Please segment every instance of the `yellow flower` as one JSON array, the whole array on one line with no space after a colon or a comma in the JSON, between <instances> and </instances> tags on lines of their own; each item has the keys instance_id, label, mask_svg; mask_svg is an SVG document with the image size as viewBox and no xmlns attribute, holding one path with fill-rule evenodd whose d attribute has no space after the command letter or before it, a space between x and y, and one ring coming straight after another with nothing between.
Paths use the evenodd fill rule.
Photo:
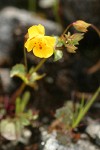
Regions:
<instances>
[{"instance_id":1,"label":"yellow flower","mask_svg":"<svg viewBox=\"0 0 100 150\"><path fill-rule=\"evenodd\" d=\"M33 50L34 55L40 58L47 58L51 56L54 52L54 48L56 40L54 37L49 36L45 36L45 31L44 26L43 26L41 24L33 26L28 29L28 36L29 36L26 42L25 41L25 45L24 45L28 52L31 52L29 51Z\"/></svg>"},{"instance_id":2,"label":"yellow flower","mask_svg":"<svg viewBox=\"0 0 100 150\"><path fill-rule=\"evenodd\" d=\"M87 29L91 24L84 22L86 21L79 20L75 22L74 21L73 25L75 29L81 32L87 32Z\"/></svg>"}]
</instances>

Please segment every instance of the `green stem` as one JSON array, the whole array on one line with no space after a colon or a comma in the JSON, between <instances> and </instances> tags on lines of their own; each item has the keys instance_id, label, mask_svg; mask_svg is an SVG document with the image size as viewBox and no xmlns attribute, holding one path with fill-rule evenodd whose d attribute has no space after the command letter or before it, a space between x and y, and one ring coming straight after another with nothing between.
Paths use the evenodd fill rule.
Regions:
<instances>
[{"instance_id":1,"label":"green stem","mask_svg":"<svg viewBox=\"0 0 100 150\"><path fill-rule=\"evenodd\" d=\"M33 72L34 72L38 71L47 59L45 57L44 60L43 58L35 68Z\"/></svg>"},{"instance_id":2,"label":"green stem","mask_svg":"<svg viewBox=\"0 0 100 150\"><path fill-rule=\"evenodd\" d=\"M96 31L100 38L100 31L97 27L92 24L91 27Z\"/></svg>"},{"instance_id":3,"label":"green stem","mask_svg":"<svg viewBox=\"0 0 100 150\"><path fill-rule=\"evenodd\" d=\"M63 36L69 29L72 25L73 24L69 24L62 34L61 37L63 37Z\"/></svg>"},{"instance_id":4,"label":"green stem","mask_svg":"<svg viewBox=\"0 0 100 150\"><path fill-rule=\"evenodd\" d=\"M59 0L57 0L54 2L53 9L54 15L57 22L61 24L61 20L59 14L58 15L59 9Z\"/></svg>"},{"instance_id":5,"label":"green stem","mask_svg":"<svg viewBox=\"0 0 100 150\"><path fill-rule=\"evenodd\" d=\"M35 11L36 13L36 0L28 0L28 5L30 6L28 6L30 11Z\"/></svg>"},{"instance_id":6,"label":"green stem","mask_svg":"<svg viewBox=\"0 0 100 150\"><path fill-rule=\"evenodd\" d=\"M85 108L80 109L82 110L80 111L78 116L76 120L72 126L72 128L73 128L77 127L80 122L83 118L93 103L96 99L100 92L100 87L99 87L93 96L84 107Z\"/></svg>"},{"instance_id":7,"label":"green stem","mask_svg":"<svg viewBox=\"0 0 100 150\"><path fill-rule=\"evenodd\" d=\"M28 69L28 65L27 62L26 51L25 46L24 49L24 60L26 71L27 73Z\"/></svg>"},{"instance_id":8,"label":"green stem","mask_svg":"<svg viewBox=\"0 0 100 150\"><path fill-rule=\"evenodd\" d=\"M21 85L15 92L12 96L11 99L11 103L13 103L20 94L21 96L21 94L25 88L26 84L23 82Z\"/></svg>"}]
</instances>

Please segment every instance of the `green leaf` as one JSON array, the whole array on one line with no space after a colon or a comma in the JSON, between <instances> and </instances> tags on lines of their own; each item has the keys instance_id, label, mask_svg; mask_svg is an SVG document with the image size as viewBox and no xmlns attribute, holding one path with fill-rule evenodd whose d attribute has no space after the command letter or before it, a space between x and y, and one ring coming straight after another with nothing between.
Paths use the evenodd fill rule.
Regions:
<instances>
[{"instance_id":1,"label":"green leaf","mask_svg":"<svg viewBox=\"0 0 100 150\"><path fill-rule=\"evenodd\" d=\"M84 34L82 33L76 33L72 35L71 34L71 38L74 40L79 41L82 39L83 39Z\"/></svg>"},{"instance_id":2,"label":"green leaf","mask_svg":"<svg viewBox=\"0 0 100 150\"><path fill-rule=\"evenodd\" d=\"M22 116L20 120L22 125L22 126L26 126L30 125L30 120L29 119Z\"/></svg>"},{"instance_id":3,"label":"green leaf","mask_svg":"<svg viewBox=\"0 0 100 150\"><path fill-rule=\"evenodd\" d=\"M73 128L77 127L80 122L86 114L87 112L90 108L93 103L96 99L97 97L100 93L100 86L94 94L92 98L86 103L84 107L80 108L82 109L80 110L78 115L73 125L72 126Z\"/></svg>"},{"instance_id":4,"label":"green leaf","mask_svg":"<svg viewBox=\"0 0 100 150\"><path fill-rule=\"evenodd\" d=\"M22 98L22 100L20 105L21 109L20 107L22 113L25 109L30 97L30 92L26 91L28 92L25 92Z\"/></svg>"},{"instance_id":5,"label":"green leaf","mask_svg":"<svg viewBox=\"0 0 100 150\"><path fill-rule=\"evenodd\" d=\"M29 71L29 74L32 74L33 73L35 68L33 67L31 67Z\"/></svg>"},{"instance_id":6,"label":"green leaf","mask_svg":"<svg viewBox=\"0 0 100 150\"><path fill-rule=\"evenodd\" d=\"M73 45L78 45L80 40L81 40L85 37L83 35L85 34L82 33L76 33L70 36L72 46Z\"/></svg>"},{"instance_id":7,"label":"green leaf","mask_svg":"<svg viewBox=\"0 0 100 150\"><path fill-rule=\"evenodd\" d=\"M18 64L14 66L10 72L10 77L12 77L16 76L23 80L27 85L28 81L28 80L26 76L26 71L25 66L21 64Z\"/></svg>"},{"instance_id":8,"label":"green leaf","mask_svg":"<svg viewBox=\"0 0 100 150\"><path fill-rule=\"evenodd\" d=\"M33 84L31 83L34 82L37 80L38 80L42 79L45 75L46 74L39 75L38 73L34 72L33 72L30 77L29 79L29 83Z\"/></svg>"},{"instance_id":9,"label":"green leaf","mask_svg":"<svg viewBox=\"0 0 100 150\"><path fill-rule=\"evenodd\" d=\"M20 108L21 102L21 100L18 96L16 99L16 108L15 109L16 115L20 113L21 111L21 106Z\"/></svg>"},{"instance_id":10,"label":"green leaf","mask_svg":"<svg viewBox=\"0 0 100 150\"><path fill-rule=\"evenodd\" d=\"M28 110L27 114L27 118L30 120L36 120L38 118L38 114L33 114L32 110Z\"/></svg>"},{"instance_id":11,"label":"green leaf","mask_svg":"<svg viewBox=\"0 0 100 150\"><path fill-rule=\"evenodd\" d=\"M60 50L55 50L54 55L54 61L57 61L62 58L63 54L64 53Z\"/></svg>"},{"instance_id":12,"label":"green leaf","mask_svg":"<svg viewBox=\"0 0 100 150\"><path fill-rule=\"evenodd\" d=\"M18 140L21 135L23 126L21 124L20 120L18 118L15 122L16 137L17 139Z\"/></svg>"},{"instance_id":13,"label":"green leaf","mask_svg":"<svg viewBox=\"0 0 100 150\"><path fill-rule=\"evenodd\" d=\"M64 45L64 41L60 40L59 39L56 45L56 47L62 47Z\"/></svg>"},{"instance_id":14,"label":"green leaf","mask_svg":"<svg viewBox=\"0 0 100 150\"><path fill-rule=\"evenodd\" d=\"M16 108L15 109L16 115L24 112L25 109L30 97L30 93L29 92L25 92L21 100L19 97L16 99Z\"/></svg>"},{"instance_id":15,"label":"green leaf","mask_svg":"<svg viewBox=\"0 0 100 150\"><path fill-rule=\"evenodd\" d=\"M8 123L8 120L6 119L4 119L0 121L0 134L3 132L4 128Z\"/></svg>"},{"instance_id":16,"label":"green leaf","mask_svg":"<svg viewBox=\"0 0 100 150\"><path fill-rule=\"evenodd\" d=\"M14 122L9 120L10 119L3 119L5 120L1 120L0 127L0 132L3 137L9 140L16 140L16 133L15 126Z\"/></svg>"},{"instance_id":17,"label":"green leaf","mask_svg":"<svg viewBox=\"0 0 100 150\"><path fill-rule=\"evenodd\" d=\"M17 64L14 66L13 67L10 73L10 76L13 77L13 76L21 74L22 75L26 75L25 66L22 64Z\"/></svg>"},{"instance_id":18,"label":"green leaf","mask_svg":"<svg viewBox=\"0 0 100 150\"><path fill-rule=\"evenodd\" d=\"M55 117L58 119L62 120L61 121L66 127L67 128L71 127L73 116L73 103L69 101L65 104L65 106L58 109L56 111Z\"/></svg>"},{"instance_id":19,"label":"green leaf","mask_svg":"<svg viewBox=\"0 0 100 150\"><path fill-rule=\"evenodd\" d=\"M68 34L65 34L66 40L66 44L73 45L73 46L78 45L79 45L79 41L83 39L84 37L84 33L76 33L72 35L71 36L68 32Z\"/></svg>"},{"instance_id":20,"label":"green leaf","mask_svg":"<svg viewBox=\"0 0 100 150\"><path fill-rule=\"evenodd\" d=\"M27 115L27 116L30 121L33 117L33 113L32 110L28 110Z\"/></svg>"}]
</instances>

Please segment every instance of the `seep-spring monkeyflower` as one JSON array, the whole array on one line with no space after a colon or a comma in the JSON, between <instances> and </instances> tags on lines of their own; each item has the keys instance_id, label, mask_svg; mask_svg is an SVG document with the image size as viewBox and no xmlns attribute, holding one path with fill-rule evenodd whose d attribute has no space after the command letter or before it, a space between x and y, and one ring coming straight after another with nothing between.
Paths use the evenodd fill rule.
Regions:
<instances>
[{"instance_id":1,"label":"seep-spring monkeyflower","mask_svg":"<svg viewBox=\"0 0 100 150\"><path fill-rule=\"evenodd\" d=\"M33 54L38 57L41 58L47 58L51 56L52 54L53 56L55 44L56 43L56 39L53 37L49 36L45 36L45 30L44 25L43 27L40 23L39 25L35 25L29 28L28 31L28 38L24 45L28 52L31 52L29 51L33 50Z\"/></svg>"}]
</instances>

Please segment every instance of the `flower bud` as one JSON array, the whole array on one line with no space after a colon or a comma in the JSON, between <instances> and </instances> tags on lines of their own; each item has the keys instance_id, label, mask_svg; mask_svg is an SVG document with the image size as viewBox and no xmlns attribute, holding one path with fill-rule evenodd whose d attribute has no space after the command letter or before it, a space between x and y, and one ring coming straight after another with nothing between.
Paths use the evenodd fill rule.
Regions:
<instances>
[{"instance_id":1,"label":"flower bud","mask_svg":"<svg viewBox=\"0 0 100 150\"><path fill-rule=\"evenodd\" d=\"M82 32L87 32L87 29L91 24L84 22L86 21L79 20L75 22L74 21L73 25L76 30Z\"/></svg>"},{"instance_id":2,"label":"flower bud","mask_svg":"<svg viewBox=\"0 0 100 150\"><path fill-rule=\"evenodd\" d=\"M67 51L70 53L75 53L77 49L77 47L73 45L67 44L66 45Z\"/></svg>"}]
</instances>

